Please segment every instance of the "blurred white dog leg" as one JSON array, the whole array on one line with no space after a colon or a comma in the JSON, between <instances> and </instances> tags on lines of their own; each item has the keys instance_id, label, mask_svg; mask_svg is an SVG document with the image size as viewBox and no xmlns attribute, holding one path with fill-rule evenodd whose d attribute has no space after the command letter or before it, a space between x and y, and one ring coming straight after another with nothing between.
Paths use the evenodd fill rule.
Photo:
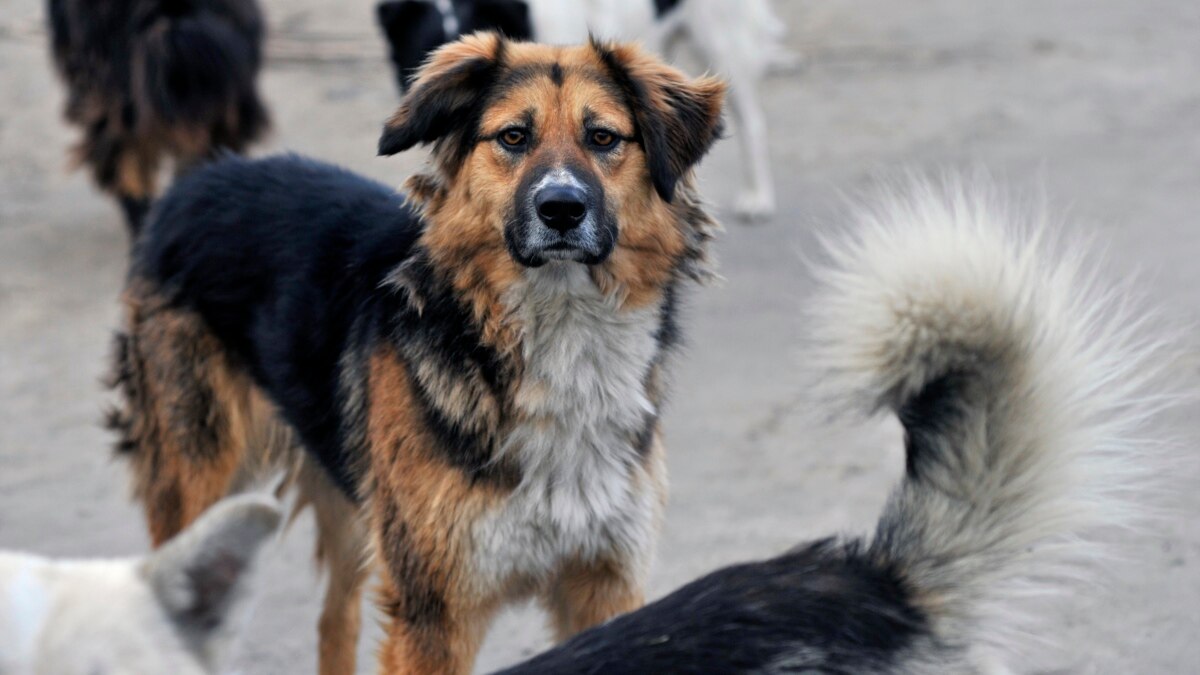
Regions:
<instances>
[{"instance_id":1,"label":"blurred white dog leg","mask_svg":"<svg viewBox=\"0 0 1200 675\"><path fill-rule=\"evenodd\" d=\"M776 208L768 145L768 131L764 113L757 96L757 82L750 79L737 79L730 88L730 104L737 131L740 136L739 142L746 171L745 183L734 201L734 211L739 218L751 221L766 219L773 215Z\"/></svg>"}]
</instances>

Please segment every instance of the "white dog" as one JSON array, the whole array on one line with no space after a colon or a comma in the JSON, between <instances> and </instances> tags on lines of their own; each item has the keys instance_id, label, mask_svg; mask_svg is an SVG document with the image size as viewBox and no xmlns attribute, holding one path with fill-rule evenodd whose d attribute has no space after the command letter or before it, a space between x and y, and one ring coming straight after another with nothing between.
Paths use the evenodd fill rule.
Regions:
<instances>
[{"instance_id":1,"label":"white dog","mask_svg":"<svg viewBox=\"0 0 1200 675\"><path fill-rule=\"evenodd\" d=\"M268 497L248 495L228 499L214 506L188 529L146 557L110 560L58 561L21 553L0 552L0 673L7 675L113 675L118 673L200 675L216 672L248 611L246 580L264 542L276 532L282 516L278 507Z\"/></svg>"}]
</instances>

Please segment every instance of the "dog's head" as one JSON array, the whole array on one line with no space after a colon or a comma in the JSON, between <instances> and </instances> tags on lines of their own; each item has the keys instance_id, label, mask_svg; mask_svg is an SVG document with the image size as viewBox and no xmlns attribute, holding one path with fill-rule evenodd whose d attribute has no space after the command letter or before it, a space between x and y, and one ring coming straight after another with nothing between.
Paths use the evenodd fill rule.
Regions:
<instances>
[{"instance_id":1,"label":"dog's head","mask_svg":"<svg viewBox=\"0 0 1200 675\"><path fill-rule=\"evenodd\" d=\"M379 153L391 155L419 144L433 144L437 176L419 176L409 182L410 196L425 209L431 223L426 239L469 256L501 245L514 262L526 268L562 261L604 267L616 284L639 268L669 266L687 247L689 221L699 210L689 195L681 200L679 187L719 135L725 86L713 78L690 79L634 46L595 43L569 48L510 42L491 34L478 34L440 48L421 71L411 91L383 129Z\"/></svg>"},{"instance_id":2,"label":"dog's head","mask_svg":"<svg viewBox=\"0 0 1200 675\"><path fill-rule=\"evenodd\" d=\"M455 0L451 5L452 12L447 16L430 0L387 0L378 4L376 10L377 20L389 45L390 58L393 64L398 85L403 92L407 90L429 53L438 47L464 34L485 30L497 32L514 39L531 39L532 29L528 7L523 0Z\"/></svg>"}]
</instances>

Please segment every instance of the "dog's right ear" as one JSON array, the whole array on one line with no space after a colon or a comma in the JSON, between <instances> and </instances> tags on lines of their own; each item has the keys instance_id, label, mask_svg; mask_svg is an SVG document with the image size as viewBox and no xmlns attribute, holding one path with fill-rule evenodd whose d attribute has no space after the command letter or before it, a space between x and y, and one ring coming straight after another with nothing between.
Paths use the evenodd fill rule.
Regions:
<instances>
[{"instance_id":1,"label":"dog's right ear","mask_svg":"<svg viewBox=\"0 0 1200 675\"><path fill-rule=\"evenodd\" d=\"M151 555L144 564L143 573L165 611L186 634L202 642L227 625L230 617L247 594L246 581L263 545L278 529L282 516L276 501L263 495L246 495L227 499L213 506L194 523Z\"/></svg>"},{"instance_id":2,"label":"dog's right ear","mask_svg":"<svg viewBox=\"0 0 1200 675\"><path fill-rule=\"evenodd\" d=\"M487 91L494 81L503 60L504 39L493 33L477 33L437 49L420 70L411 88L398 109L385 124L379 143L379 155L392 155L420 144L437 143L439 148L445 147L451 150L450 159L459 158L465 154L482 110Z\"/></svg>"}]
</instances>

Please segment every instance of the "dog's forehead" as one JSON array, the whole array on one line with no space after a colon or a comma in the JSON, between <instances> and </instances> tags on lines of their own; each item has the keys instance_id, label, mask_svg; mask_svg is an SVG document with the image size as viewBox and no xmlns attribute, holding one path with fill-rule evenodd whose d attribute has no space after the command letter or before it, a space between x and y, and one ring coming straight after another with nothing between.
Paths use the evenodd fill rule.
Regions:
<instances>
[{"instance_id":1,"label":"dog's forehead","mask_svg":"<svg viewBox=\"0 0 1200 675\"><path fill-rule=\"evenodd\" d=\"M565 46L518 42L506 42L504 50L504 64L513 69L525 66L550 65L557 63L565 67L589 67L599 70L603 68L603 62L594 48L590 45L571 45Z\"/></svg>"},{"instance_id":2,"label":"dog's forehead","mask_svg":"<svg viewBox=\"0 0 1200 675\"><path fill-rule=\"evenodd\" d=\"M620 87L593 47L585 46L565 47L518 43L505 55L504 68L482 120L483 129L493 129L527 117L537 125L558 122L577 126L592 120L602 122L620 133L632 134L633 120Z\"/></svg>"}]
</instances>

